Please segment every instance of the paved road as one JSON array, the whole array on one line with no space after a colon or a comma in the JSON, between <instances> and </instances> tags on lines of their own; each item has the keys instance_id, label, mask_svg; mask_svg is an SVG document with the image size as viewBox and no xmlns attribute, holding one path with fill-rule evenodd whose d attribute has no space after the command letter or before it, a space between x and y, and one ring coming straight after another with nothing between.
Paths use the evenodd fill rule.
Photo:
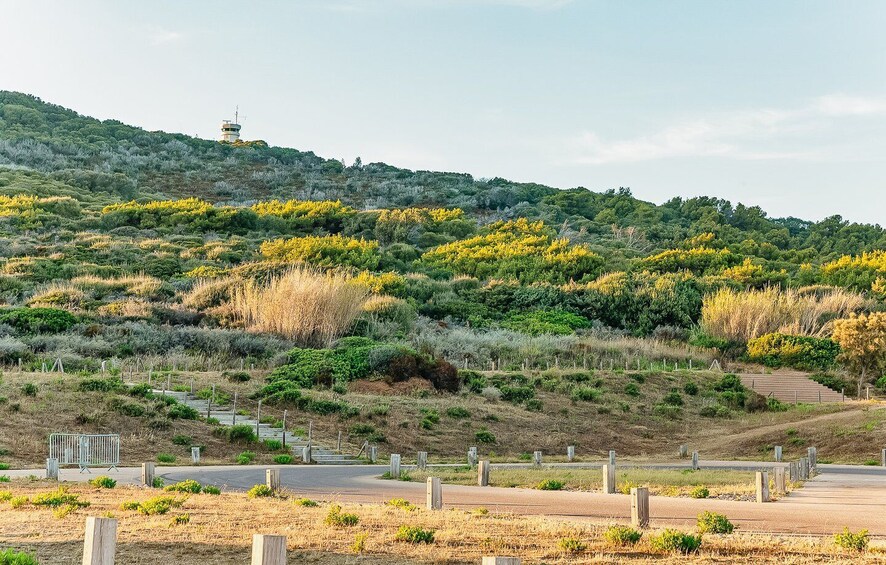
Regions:
<instances>
[{"instance_id":1,"label":"paved road","mask_svg":"<svg viewBox=\"0 0 886 565\"><path fill-rule=\"evenodd\" d=\"M660 497L652 497L650 504L652 525L694 526L696 514L706 510L724 513L743 530L750 531L830 535L846 526L853 530L866 528L875 536L886 536L886 523L881 518L886 510L886 468L830 465L818 465L821 474L787 497L769 504L746 502ZM600 521L626 521L630 515L629 495L591 493L444 485L444 502L446 506L464 508L486 507L490 512L506 512L529 515L547 515L570 519ZM424 504L425 486L420 483L378 480L378 476L386 470L386 466L355 465L351 466L279 466L282 485L301 495L321 499L363 503L376 503L400 496L418 504ZM156 471L169 482L192 479L231 490L243 490L264 481L264 467L246 466L223 466L219 467L160 467ZM706 461L701 466L710 468L755 469L777 465L773 463ZM123 483L137 484L140 472L138 468L122 468L109 474ZM74 481L89 479L88 475L64 468L60 479ZM9 471L14 476L28 475L29 471Z\"/></svg>"}]
</instances>

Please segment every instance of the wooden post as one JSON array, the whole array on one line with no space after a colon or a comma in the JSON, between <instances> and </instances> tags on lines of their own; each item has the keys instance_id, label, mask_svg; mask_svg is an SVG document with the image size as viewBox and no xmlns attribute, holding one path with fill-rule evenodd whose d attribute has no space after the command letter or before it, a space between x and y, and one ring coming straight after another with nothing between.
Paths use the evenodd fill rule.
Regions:
<instances>
[{"instance_id":1,"label":"wooden post","mask_svg":"<svg viewBox=\"0 0 886 565\"><path fill-rule=\"evenodd\" d=\"M255 432L256 437L260 442L260 431L261 413L261 409L262 401L260 398L258 401L256 421Z\"/></svg>"},{"instance_id":2,"label":"wooden post","mask_svg":"<svg viewBox=\"0 0 886 565\"><path fill-rule=\"evenodd\" d=\"M804 457L800 458L799 462L800 480L807 480L809 477L809 472L808 459Z\"/></svg>"},{"instance_id":3,"label":"wooden post","mask_svg":"<svg viewBox=\"0 0 886 565\"><path fill-rule=\"evenodd\" d=\"M232 426L236 425L237 409L237 402L238 394L236 390L234 393L232 411Z\"/></svg>"},{"instance_id":4,"label":"wooden post","mask_svg":"<svg viewBox=\"0 0 886 565\"><path fill-rule=\"evenodd\" d=\"M155 474L155 464L151 462L142 463L141 478L142 485L153 489Z\"/></svg>"},{"instance_id":5,"label":"wooden post","mask_svg":"<svg viewBox=\"0 0 886 565\"><path fill-rule=\"evenodd\" d=\"M342 436L342 432L340 429L338 432L337 447L336 449L338 453L341 453Z\"/></svg>"},{"instance_id":6,"label":"wooden post","mask_svg":"<svg viewBox=\"0 0 886 565\"><path fill-rule=\"evenodd\" d=\"M795 482L799 480L799 476L798 463L797 461L790 461L789 464L789 479L791 482Z\"/></svg>"},{"instance_id":7,"label":"wooden post","mask_svg":"<svg viewBox=\"0 0 886 565\"><path fill-rule=\"evenodd\" d=\"M428 477L426 482L427 500L427 510L441 510L443 502L442 499L442 485L439 477Z\"/></svg>"},{"instance_id":8,"label":"wooden post","mask_svg":"<svg viewBox=\"0 0 886 565\"><path fill-rule=\"evenodd\" d=\"M886 449L882 449L881 452L881 466L886 467Z\"/></svg>"},{"instance_id":9,"label":"wooden post","mask_svg":"<svg viewBox=\"0 0 886 565\"><path fill-rule=\"evenodd\" d=\"M117 520L112 518L87 517L82 565L114 565L115 561Z\"/></svg>"},{"instance_id":10,"label":"wooden post","mask_svg":"<svg viewBox=\"0 0 886 565\"><path fill-rule=\"evenodd\" d=\"M427 452L419 451L417 454L417 468L421 470L425 470L427 466Z\"/></svg>"},{"instance_id":11,"label":"wooden post","mask_svg":"<svg viewBox=\"0 0 886 565\"><path fill-rule=\"evenodd\" d=\"M774 459L777 463L782 461L783 454L783 450L782 446L775 446L774 449Z\"/></svg>"},{"instance_id":12,"label":"wooden post","mask_svg":"<svg viewBox=\"0 0 886 565\"><path fill-rule=\"evenodd\" d=\"M311 453L311 448L310 444L303 446L302 451L302 459L303 463L307 464L311 463L312 454Z\"/></svg>"},{"instance_id":13,"label":"wooden post","mask_svg":"<svg viewBox=\"0 0 886 565\"><path fill-rule=\"evenodd\" d=\"M542 464L542 452L540 451L534 451L533 456L533 464L536 466L541 466Z\"/></svg>"},{"instance_id":14,"label":"wooden post","mask_svg":"<svg viewBox=\"0 0 886 565\"><path fill-rule=\"evenodd\" d=\"M199 446L192 446L191 448L191 452L192 462L195 464L199 464L200 462L201 455Z\"/></svg>"},{"instance_id":15,"label":"wooden post","mask_svg":"<svg viewBox=\"0 0 886 565\"><path fill-rule=\"evenodd\" d=\"M368 455L370 463L374 463L373 464L377 462L377 446L370 446L368 449Z\"/></svg>"},{"instance_id":16,"label":"wooden post","mask_svg":"<svg viewBox=\"0 0 886 565\"><path fill-rule=\"evenodd\" d=\"M568 462L573 462L575 458L575 446L567 446L567 458Z\"/></svg>"},{"instance_id":17,"label":"wooden post","mask_svg":"<svg viewBox=\"0 0 886 565\"><path fill-rule=\"evenodd\" d=\"M489 486L490 468L490 464L489 460L479 461L478 470L478 485L482 487Z\"/></svg>"},{"instance_id":18,"label":"wooden post","mask_svg":"<svg viewBox=\"0 0 886 565\"><path fill-rule=\"evenodd\" d=\"M398 454L390 454L390 468L389 472L391 479L398 479L401 473L400 468L401 456Z\"/></svg>"},{"instance_id":19,"label":"wooden post","mask_svg":"<svg viewBox=\"0 0 886 565\"><path fill-rule=\"evenodd\" d=\"M811 473L814 474L817 466L817 448L813 446L807 448L807 456L809 460Z\"/></svg>"},{"instance_id":20,"label":"wooden post","mask_svg":"<svg viewBox=\"0 0 886 565\"><path fill-rule=\"evenodd\" d=\"M251 565L287 565L287 539L285 536L273 535L266 535L254 534L253 539Z\"/></svg>"},{"instance_id":21,"label":"wooden post","mask_svg":"<svg viewBox=\"0 0 886 565\"><path fill-rule=\"evenodd\" d=\"M757 503L764 503L770 501L769 490L769 477L768 472L757 471L755 480L756 488L756 497Z\"/></svg>"},{"instance_id":22,"label":"wooden post","mask_svg":"<svg viewBox=\"0 0 886 565\"><path fill-rule=\"evenodd\" d=\"M699 468L699 455L698 451L693 451L692 454L692 469L694 470L698 470Z\"/></svg>"},{"instance_id":23,"label":"wooden post","mask_svg":"<svg viewBox=\"0 0 886 565\"><path fill-rule=\"evenodd\" d=\"M284 409L283 413L282 426L283 431L282 440L282 446L285 450L286 445L287 425L287 418L288 410Z\"/></svg>"},{"instance_id":24,"label":"wooden post","mask_svg":"<svg viewBox=\"0 0 886 565\"><path fill-rule=\"evenodd\" d=\"M607 494L614 494L616 490L615 466L606 464L602 466L603 480L603 492Z\"/></svg>"},{"instance_id":25,"label":"wooden post","mask_svg":"<svg viewBox=\"0 0 886 565\"><path fill-rule=\"evenodd\" d=\"M775 490L776 494L780 495L784 495L787 491L785 477L785 468L780 466L774 469L775 475Z\"/></svg>"},{"instance_id":26,"label":"wooden post","mask_svg":"<svg viewBox=\"0 0 886 565\"><path fill-rule=\"evenodd\" d=\"M616 464L616 453L614 450L610 450L609 453L609 465L615 468Z\"/></svg>"},{"instance_id":27,"label":"wooden post","mask_svg":"<svg viewBox=\"0 0 886 565\"><path fill-rule=\"evenodd\" d=\"M681 444L679 447L679 456L682 460L683 459L688 457L688 446L685 444Z\"/></svg>"},{"instance_id":28,"label":"wooden post","mask_svg":"<svg viewBox=\"0 0 886 565\"><path fill-rule=\"evenodd\" d=\"M478 462L478 448L471 446L468 451L468 460L469 466L474 467Z\"/></svg>"},{"instance_id":29,"label":"wooden post","mask_svg":"<svg viewBox=\"0 0 886 565\"><path fill-rule=\"evenodd\" d=\"M481 565L521 565L521 560L517 557L505 557L487 556L483 556Z\"/></svg>"},{"instance_id":30,"label":"wooden post","mask_svg":"<svg viewBox=\"0 0 886 565\"><path fill-rule=\"evenodd\" d=\"M58 481L59 469L59 463L57 458L46 458L46 479Z\"/></svg>"},{"instance_id":31,"label":"wooden post","mask_svg":"<svg viewBox=\"0 0 886 565\"><path fill-rule=\"evenodd\" d=\"M266 484L272 491L277 492L280 488L280 469L266 469Z\"/></svg>"},{"instance_id":32,"label":"wooden post","mask_svg":"<svg viewBox=\"0 0 886 565\"><path fill-rule=\"evenodd\" d=\"M633 487L631 490L631 522L634 527L645 528L649 526L649 492L647 487Z\"/></svg>"}]
</instances>

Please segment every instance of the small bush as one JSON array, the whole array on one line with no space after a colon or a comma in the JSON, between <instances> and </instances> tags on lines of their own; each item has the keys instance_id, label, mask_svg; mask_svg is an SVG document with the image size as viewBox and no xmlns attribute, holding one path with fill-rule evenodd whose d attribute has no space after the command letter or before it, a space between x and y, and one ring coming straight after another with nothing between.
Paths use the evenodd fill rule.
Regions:
<instances>
[{"instance_id":1,"label":"small bush","mask_svg":"<svg viewBox=\"0 0 886 565\"><path fill-rule=\"evenodd\" d=\"M282 441L274 439L267 439L263 442L266 449L270 451L279 451L283 446Z\"/></svg>"},{"instance_id":2,"label":"small bush","mask_svg":"<svg viewBox=\"0 0 886 565\"><path fill-rule=\"evenodd\" d=\"M9 499L9 501L11 508L16 509L22 508L24 505L28 504L29 500L27 496L16 496Z\"/></svg>"},{"instance_id":3,"label":"small bush","mask_svg":"<svg viewBox=\"0 0 886 565\"><path fill-rule=\"evenodd\" d=\"M185 525L189 524L190 520L190 515L186 513L184 514L177 515L172 518L170 522L170 526L174 526Z\"/></svg>"},{"instance_id":4,"label":"small bush","mask_svg":"<svg viewBox=\"0 0 886 565\"><path fill-rule=\"evenodd\" d=\"M294 500L294 504L298 506L305 507L317 507L319 504L315 501L311 499L305 498L301 498Z\"/></svg>"},{"instance_id":5,"label":"small bush","mask_svg":"<svg viewBox=\"0 0 886 565\"><path fill-rule=\"evenodd\" d=\"M697 530L699 534L709 533L716 534L731 534L734 529L734 525L728 520L726 516L722 514L705 511L698 515L697 520Z\"/></svg>"},{"instance_id":6,"label":"small bush","mask_svg":"<svg viewBox=\"0 0 886 565\"><path fill-rule=\"evenodd\" d=\"M357 525L359 521L359 517L355 514L343 513L341 511L341 505L333 504L330 508L328 513L324 521L326 525L334 527L351 527Z\"/></svg>"},{"instance_id":7,"label":"small bush","mask_svg":"<svg viewBox=\"0 0 886 565\"><path fill-rule=\"evenodd\" d=\"M229 442L234 443L240 442L247 443L252 443L258 440L253 427L248 425L239 424L221 429L222 434L227 438Z\"/></svg>"},{"instance_id":8,"label":"small bush","mask_svg":"<svg viewBox=\"0 0 886 565\"><path fill-rule=\"evenodd\" d=\"M594 402L600 398L601 394L600 390L590 387L581 386L574 389L570 398L574 401Z\"/></svg>"},{"instance_id":9,"label":"small bush","mask_svg":"<svg viewBox=\"0 0 886 565\"><path fill-rule=\"evenodd\" d=\"M22 394L29 397L36 397L38 390L37 384L32 383L26 383L22 385L21 390Z\"/></svg>"},{"instance_id":10,"label":"small bush","mask_svg":"<svg viewBox=\"0 0 886 565\"><path fill-rule=\"evenodd\" d=\"M696 536L672 529L665 529L659 534L650 538L650 544L654 550L687 554L697 552L701 545L702 541L701 535Z\"/></svg>"},{"instance_id":11,"label":"small bush","mask_svg":"<svg viewBox=\"0 0 886 565\"><path fill-rule=\"evenodd\" d=\"M426 530L418 526L408 526L404 525L399 528L395 538L396 540L415 544L430 544L434 543L435 530Z\"/></svg>"},{"instance_id":12,"label":"small bush","mask_svg":"<svg viewBox=\"0 0 886 565\"><path fill-rule=\"evenodd\" d=\"M369 536L369 534L365 532L360 533L356 534L354 543L352 544L351 549L354 553L358 554L362 554L365 550L365 543Z\"/></svg>"},{"instance_id":13,"label":"small bush","mask_svg":"<svg viewBox=\"0 0 886 565\"><path fill-rule=\"evenodd\" d=\"M229 382L236 383L243 383L248 382L251 378L250 373L243 371L235 371L229 372L227 371L222 373L222 376L226 378Z\"/></svg>"},{"instance_id":14,"label":"small bush","mask_svg":"<svg viewBox=\"0 0 886 565\"><path fill-rule=\"evenodd\" d=\"M584 552L587 548L586 544L580 540L576 538L561 538L558 544L561 550L568 553L580 553Z\"/></svg>"},{"instance_id":15,"label":"small bush","mask_svg":"<svg viewBox=\"0 0 886 565\"><path fill-rule=\"evenodd\" d=\"M179 434L179 435L174 436L172 440L173 444L183 446L189 446L193 444L193 439L191 436L183 435Z\"/></svg>"},{"instance_id":16,"label":"small bush","mask_svg":"<svg viewBox=\"0 0 886 565\"><path fill-rule=\"evenodd\" d=\"M170 464L175 462L177 458L174 455L165 453L159 453L156 458L159 463L163 463Z\"/></svg>"},{"instance_id":17,"label":"small bush","mask_svg":"<svg viewBox=\"0 0 886 565\"><path fill-rule=\"evenodd\" d=\"M417 509L417 507L403 498L394 498L384 503L385 505L393 507L402 509L408 511L412 511Z\"/></svg>"},{"instance_id":18,"label":"small bush","mask_svg":"<svg viewBox=\"0 0 886 565\"><path fill-rule=\"evenodd\" d=\"M545 479L538 484L536 488L539 490L546 490L550 491L555 490L562 490L565 484L561 481L553 479Z\"/></svg>"},{"instance_id":19,"label":"small bush","mask_svg":"<svg viewBox=\"0 0 886 565\"><path fill-rule=\"evenodd\" d=\"M868 530L864 529L856 533L851 532L848 528L844 528L843 532L834 535L834 542L837 546L847 550L859 552L865 551L869 543L869 537Z\"/></svg>"},{"instance_id":20,"label":"small bush","mask_svg":"<svg viewBox=\"0 0 886 565\"><path fill-rule=\"evenodd\" d=\"M144 515L162 515L167 513L174 508L179 508L184 504L185 500L172 497L162 496L157 496L139 503L137 502L125 502L122 507L125 510L135 510Z\"/></svg>"},{"instance_id":21,"label":"small bush","mask_svg":"<svg viewBox=\"0 0 886 565\"><path fill-rule=\"evenodd\" d=\"M239 454L236 459L236 462L241 465L247 465L253 462L256 457L255 453L250 451L244 451Z\"/></svg>"},{"instance_id":22,"label":"small bush","mask_svg":"<svg viewBox=\"0 0 886 565\"><path fill-rule=\"evenodd\" d=\"M219 487L214 486L210 485L206 485L202 487L202 493L212 495L220 495L221 491Z\"/></svg>"},{"instance_id":23,"label":"small bush","mask_svg":"<svg viewBox=\"0 0 886 565\"><path fill-rule=\"evenodd\" d=\"M0 551L0 565L38 565L38 561L32 555L22 552L18 552L12 549L8 549Z\"/></svg>"},{"instance_id":24,"label":"small bush","mask_svg":"<svg viewBox=\"0 0 886 565\"><path fill-rule=\"evenodd\" d=\"M700 485L695 487L690 491L690 495L692 498L701 499L708 498L710 495L709 489L704 486Z\"/></svg>"},{"instance_id":25,"label":"small bush","mask_svg":"<svg viewBox=\"0 0 886 565\"><path fill-rule=\"evenodd\" d=\"M292 463L293 459L292 455L285 454L281 454L274 457L273 460L275 464L284 465L288 465Z\"/></svg>"},{"instance_id":26,"label":"small bush","mask_svg":"<svg viewBox=\"0 0 886 565\"><path fill-rule=\"evenodd\" d=\"M275 494L272 488L265 484L257 484L247 491L247 496L250 498L254 498L273 497Z\"/></svg>"},{"instance_id":27,"label":"small bush","mask_svg":"<svg viewBox=\"0 0 886 565\"><path fill-rule=\"evenodd\" d=\"M171 492L198 494L202 491L202 485L198 482L194 480L186 480L163 487L166 492Z\"/></svg>"},{"instance_id":28,"label":"small bush","mask_svg":"<svg viewBox=\"0 0 886 565\"><path fill-rule=\"evenodd\" d=\"M90 485L98 488L109 489L113 489L117 485L117 481L107 476L99 476L88 481Z\"/></svg>"},{"instance_id":29,"label":"small bush","mask_svg":"<svg viewBox=\"0 0 886 565\"><path fill-rule=\"evenodd\" d=\"M492 444L496 442L496 438L494 434L487 429L483 428L475 432L475 440L479 443L488 444Z\"/></svg>"},{"instance_id":30,"label":"small bush","mask_svg":"<svg viewBox=\"0 0 886 565\"><path fill-rule=\"evenodd\" d=\"M6 463L0 463L0 471L10 470L10 465Z\"/></svg>"},{"instance_id":31,"label":"small bush","mask_svg":"<svg viewBox=\"0 0 886 565\"><path fill-rule=\"evenodd\" d=\"M662 403L673 406L683 406L684 402L680 394L676 390L672 390L662 398Z\"/></svg>"},{"instance_id":32,"label":"small bush","mask_svg":"<svg viewBox=\"0 0 886 565\"><path fill-rule=\"evenodd\" d=\"M193 420L197 420L200 416L199 412L195 409L187 405L178 403L169 407L166 414L170 419Z\"/></svg>"},{"instance_id":33,"label":"small bush","mask_svg":"<svg viewBox=\"0 0 886 565\"><path fill-rule=\"evenodd\" d=\"M447 409L445 414L449 417L457 419L467 418L470 417L470 412L466 408L459 406L455 406Z\"/></svg>"},{"instance_id":34,"label":"small bush","mask_svg":"<svg viewBox=\"0 0 886 565\"><path fill-rule=\"evenodd\" d=\"M155 476L152 483L152 488L163 488L164 486L164 479L161 477Z\"/></svg>"},{"instance_id":35,"label":"small bush","mask_svg":"<svg viewBox=\"0 0 886 565\"><path fill-rule=\"evenodd\" d=\"M640 395L640 390L636 383L631 382L626 384L624 388L624 393L632 397L636 397Z\"/></svg>"},{"instance_id":36,"label":"small bush","mask_svg":"<svg viewBox=\"0 0 886 565\"><path fill-rule=\"evenodd\" d=\"M642 532L631 527L618 525L612 525L605 530L604 534L604 538L610 545L617 546L624 546L635 545L642 537Z\"/></svg>"},{"instance_id":37,"label":"small bush","mask_svg":"<svg viewBox=\"0 0 886 565\"><path fill-rule=\"evenodd\" d=\"M685 394L692 396L697 395L699 391L699 387L696 383L692 381L687 381L684 385L683 389Z\"/></svg>"},{"instance_id":38,"label":"small bush","mask_svg":"<svg viewBox=\"0 0 886 565\"><path fill-rule=\"evenodd\" d=\"M64 505L72 505L80 507L87 507L91 503L80 500L79 495L69 493L67 487L60 487L56 490L39 494L31 498L30 502L37 506L46 506L54 508Z\"/></svg>"}]
</instances>

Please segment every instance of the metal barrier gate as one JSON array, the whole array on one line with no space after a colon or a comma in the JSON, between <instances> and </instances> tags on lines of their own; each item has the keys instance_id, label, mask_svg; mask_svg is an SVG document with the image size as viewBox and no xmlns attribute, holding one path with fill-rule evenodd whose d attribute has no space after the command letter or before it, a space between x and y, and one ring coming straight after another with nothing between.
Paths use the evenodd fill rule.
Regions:
<instances>
[{"instance_id":1,"label":"metal barrier gate","mask_svg":"<svg viewBox=\"0 0 886 565\"><path fill-rule=\"evenodd\" d=\"M49 436L49 457L57 459L60 466L67 465L77 465L81 472L88 471L88 467L108 467L110 471L119 465L120 434L70 434L54 433Z\"/></svg>"}]
</instances>

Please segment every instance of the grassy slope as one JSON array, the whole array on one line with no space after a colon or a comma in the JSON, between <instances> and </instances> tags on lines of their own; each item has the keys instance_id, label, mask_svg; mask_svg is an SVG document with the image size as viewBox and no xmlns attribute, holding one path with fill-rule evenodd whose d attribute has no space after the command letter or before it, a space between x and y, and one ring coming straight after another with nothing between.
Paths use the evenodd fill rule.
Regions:
<instances>
[{"instance_id":1,"label":"grassy slope","mask_svg":"<svg viewBox=\"0 0 886 565\"><path fill-rule=\"evenodd\" d=\"M799 457L810 444L818 446L821 461L862 462L878 458L879 446L886 444L886 412L862 404L803 406L785 412L750 414L735 412L730 419L712 419L699 416L700 407L709 402L717 374L697 372L690 377L701 387L698 396L681 395L686 404L677 415L659 413L654 407L670 389L688 380L687 373L668 374L650 373L639 387L642 394L636 398L624 394L625 385L634 381L624 374L597 373L604 394L595 402L574 401L563 393L536 389L544 408L539 412L467 392L459 395L437 394L426 390L426 383L404 383L394 388L382 382L357 382L343 399L361 410L360 416L344 420L335 415L322 416L289 410L290 429L305 429L311 420L317 442L333 446L339 430L344 431L345 449L354 454L363 442L365 430L354 430L355 423L367 425L386 439L379 443L382 457L391 452L404 454L406 463L412 460L416 451L429 451L431 461L462 461L469 445L479 445L482 454L494 460L515 459L541 448L548 460L565 459L566 445L576 445L579 458L599 459L610 449L633 459L673 459L681 442L701 451L702 459L729 458L769 459L772 445L783 444L786 458ZM244 448L258 452L257 463L269 463L275 454L257 447L229 443L213 434L213 428L200 421L167 420L149 410L145 417L123 416L110 406L117 393L79 392L77 385L82 377L74 375L25 374L7 373L0 384L0 396L7 398L0 406L0 448L10 451L0 459L17 467L42 465L49 432L119 432L123 437L122 459L126 465L154 459L157 453L172 453L186 463L190 447L174 445L171 439L179 433L193 437L195 444L205 445L204 463L231 463ZM186 373L174 377L172 385L188 385L193 378L197 390L215 383L220 394L238 392L240 405L254 414L254 402L247 397L263 383L258 373L249 383L233 385L216 373ZM486 428L495 436L495 444L477 443L474 432ZM40 385L36 398L23 395L20 387L28 381ZM439 421L428 429L419 425L429 411L439 413ZM263 417L280 419L282 407L264 406ZM464 408L470 416L461 419L446 414L454 407ZM334 398L333 392L311 391L317 397ZM126 396L126 402L139 402Z\"/></svg>"}]
</instances>

